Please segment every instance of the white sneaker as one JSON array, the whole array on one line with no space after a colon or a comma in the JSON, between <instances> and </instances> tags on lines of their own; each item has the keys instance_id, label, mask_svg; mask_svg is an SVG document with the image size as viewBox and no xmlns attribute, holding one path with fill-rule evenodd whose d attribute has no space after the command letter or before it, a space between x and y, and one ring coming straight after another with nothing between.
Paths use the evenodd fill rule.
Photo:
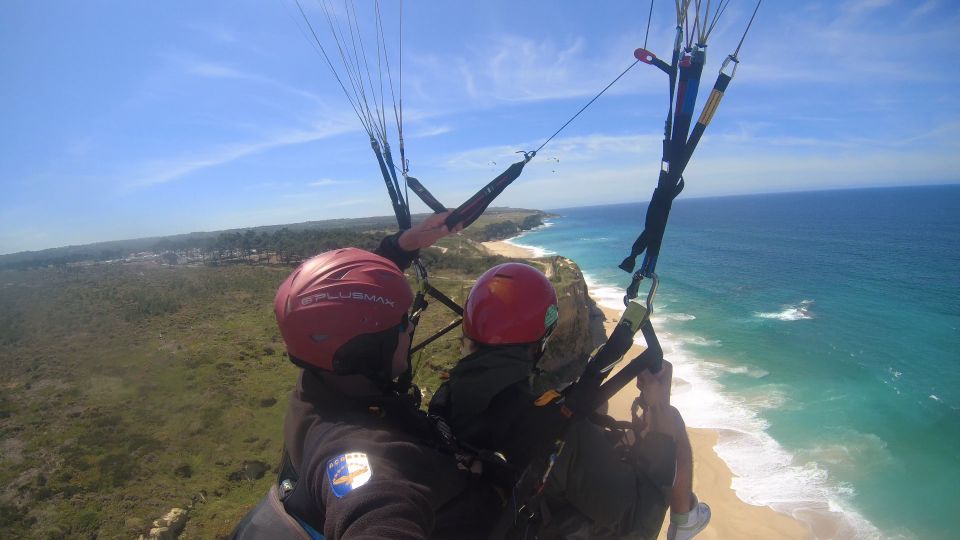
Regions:
<instances>
[{"instance_id":1,"label":"white sneaker","mask_svg":"<svg viewBox=\"0 0 960 540\"><path fill-rule=\"evenodd\" d=\"M711 518L711 512L710 508L706 503L700 502L694 497L694 508L687 513L679 514L671 512L670 517L670 524L668 528L667 537L668 540L687 540L692 538L706 527Z\"/></svg>"}]
</instances>

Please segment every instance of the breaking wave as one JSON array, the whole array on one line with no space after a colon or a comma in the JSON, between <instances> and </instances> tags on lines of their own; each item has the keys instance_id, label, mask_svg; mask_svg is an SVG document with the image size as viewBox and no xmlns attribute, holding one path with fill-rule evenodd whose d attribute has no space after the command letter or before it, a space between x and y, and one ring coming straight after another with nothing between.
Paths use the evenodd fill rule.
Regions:
<instances>
[{"instance_id":1,"label":"breaking wave","mask_svg":"<svg viewBox=\"0 0 960 540\"><path fill-rule=\"evenodd\" d=\"M693 314L667 312L662 308L654 317L659 327L660 342L665 354L674 365L673 403L682 412L688 427L714 429L720 436L715 451L734 473L732 486L739 498L751 504L771 507L802 521L832 518L841 537L868 538L881 536L877 528L852 508L853 487L830 478L826 466L832 465L829 458L820 463L813 458L822 456L796 456L768 434L769 422L761 416L762 411L801 406L791 402L787 388L781 385L767 384L756 386L750 392L732 393L717 381L723 373L741 374L756 379L763 379L769 375L765 370L715 361L708 356L723 342L692 334L684 328L686 322L697 319ZM622 311L623 290L600 283L585 275L591 294L601 306ZM809 319L812 300L806 300L795 306L785 306L781 312L756 315L762 318L785 320ZM824 451L822 457L828 458L843 450ZM638 336L637 343L642 344L642 337Z\"/></svg>"},{"instance_id":2,"label":"breaking wave","mask_svg":"<svg viewBox=\"0 0 960 540\"><path fill-rule=\"evenodd\" d=\"M813 319L814 317L810 307L815 302L812 300L803 300L797 305L784 305L782 311L772 312L755 312L753 316L763 319L771 319L783 321L791 321Z\"/></svg>"}]
</instances>

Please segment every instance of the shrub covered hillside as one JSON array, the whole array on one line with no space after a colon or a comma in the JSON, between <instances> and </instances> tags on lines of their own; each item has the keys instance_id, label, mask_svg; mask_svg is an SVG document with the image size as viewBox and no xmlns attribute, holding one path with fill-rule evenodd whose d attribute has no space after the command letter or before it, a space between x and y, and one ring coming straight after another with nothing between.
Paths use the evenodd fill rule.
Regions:
<instances>
[{"instance_id":1,"label":"shrub covered hillside","mask_svg":"<svg viewBox=\"0 0 960 540\"><path fill-rule=\"evenodd\" d=\"M286 360L271 309L274 292L293 266L273 263L269 257L230 265L168 265L157 262L0 271L0 538L132 538L149 534L155 520L177 507L186 511L185 536L192 538L222 538L266 491L275 473L281 447L281 424L287 400L298 370ZM454 237L424 253L434 285L461 303L479 272L506 259L487 255L480 245L465 237ZM568 260L552 258L534 262L550 273L561 298L561 326L550 349L585 351L590 348L588 299L581 275ZM455 330L417 356L417 379L428 398L440 377L457 360L460 330ZM436 301L427 309L415 342L454 319L454 315Z\"/></svg>"}]
</instances>

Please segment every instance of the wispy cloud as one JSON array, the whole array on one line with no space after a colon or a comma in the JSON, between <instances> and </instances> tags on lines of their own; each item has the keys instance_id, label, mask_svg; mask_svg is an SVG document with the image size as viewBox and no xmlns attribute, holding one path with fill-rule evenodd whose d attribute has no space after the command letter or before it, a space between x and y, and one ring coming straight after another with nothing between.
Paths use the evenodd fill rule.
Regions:
<instances>
[{"instance_id":1,"label":"wispy cloud","mask_svg":"<svg viewBox=\"0 0 960 540\"><path fill-rule=\"evenodd\" d=\"M910 14L910 18L918 18L923 16L931 12L938 7L940 3L939 0L927 0L922 4L913 9Z\"/></svg>"},{"instance_id":2,"label":"wispy cloud","mask_svg":"<svg viewBox=\"0 0 960 540\"><path fill-rule=\"evenodd\" d=\"M345 183L344 181L336 180L332 179L328 179L324 178L326 179L322 179L308 183L309 186L314 187L324 187L333 185L337 185Z\"/></svg>"},{"instance_id":3,"label":"wispy cloud","mask_svg":"<svg viewBox=\"0 0 960 540\"><path fill-rule=\"evenodd\" d=\"M85 156L89 154L97 146L93 136L87 135L72 141L66 146L65 153L68 156L74 158Z\"/></svg>"},{"instance_id":4,"label":"wispy cloud","mask_svg":"<svg viewBox=\"0 0 960 540\"><path fill-rule=\"evenodd\" d=\"M736 86L758 84L801 90L799 83L842 89L849 94L867 89L875 91L892 89L897 85L953 79L953 74L936 67L936 62L917 61L937 50L947 50L955 40L956 14L933 21L921 17L936 7L935 2L929 2L914 10L887 0L865 0L827 7L816 3L817 9L810 5L768 14L761 7L760 22L751 32L742 54L743 63L737 75ZM764 19L764 15L776 17L774 21ZM721 36L718 41L727 40L730 36Z\"/></svg>"},{"instance_id":5,"label":"wispy cloud","mask_svg":"<svg viewBox=\"0 0 960 540\"><path fill-rule=\"evenodd\" d=\"M245 81L263 86L317 102L324 102L323 98L317 93L305 90L250 71L239 68L233 65L196 58L190 55L176 53L168 56L188 74L199 77L213 79L225 79Z\"/></svg>"},{"instance_id":6,"label":"wispy cloud","mask_svg":"<svg viewBox=\"0 0 960 540\"><path fill-rule=\"evenodd\" d=\"M587 46L585 40L579 37L560 42L549 39L536 39L514 34L502 34L490 37L486 46L467 56L426 52L412 60L411 74L405 78L422 100L443 103L448 95L467 96L475 105L486 106L507 103L529 103L592 96L630 64L632 59L624 56L624 50L607 47L600 52ZM656 75L636 67L630 77L625 77L609 90L611 94L651 93L655 91L649 83Z\"/></svg>"},{"instance_id":7,"label":"wispy cloud","mask_svg":"<svg viewBox=\"0 0 960 540\"><path fill-rule=\"evenodd\" d=\"M142 188L177 180L202 170L223 165L245 157L280 147L311 142L357 130L353 122L348 123L331 123L307 130L295 129L270 135L257 141L234 143L220 146L203 153L147 163L142 166L146 171L138 175L129 183L128 188Z\"/></svg>"},{"instance_id":8,"label":"wispy cloud","mask_svg":"<svg viewBox=\"0 0 960 540\"><path fill-rule=\"evenodd\" d=\"M187 72L194 75L211 78L252 79L257 78L232 67L216 63L201 61L192 61L185 65Z\"/></svg>"},{"instance_id":9,"label":"wispy cloud","mask_svg":"<svg viewBox=\"0 0 960 540\"><path fill-rule=\"evenodd\" d=\"M850 0L841 7L842 11L850 15L859 15L877 10L878 9L888 6L892 3L892 0Z\"/></svg>"},{"instance_id":10,"label":"wispy cloud","mask_svg":"<svg viewBox=\"0 0 960 540\"><path fill-rule=\"evenodd\" d=\"M592 161L605 154L614 155L635 155L648 153L647 149L654 148L658 153L662 136L658 134L646 134L622 136L602 134L553 139L549 148L543 150L531 163L560 160L564 163L574 163ZM476 148L451 155L439 160L445 170L501 170L522 158L516 147L499 145ZM532 149L536 146L529 140L524 146Z\"/></svg>"},{"instance_id":11,"label":"wispy cloud","mask_svg":"<svg viewBox=\"0 0 960 540\"><path fill-rule=\"evenodd\" d=\"M946 151L937 145L960 146L957 122L949 122L928 131L863 138L819 139L814 137L772 136L760 125L747 129L715 134L704 139L686 174L689 182L685 196L698 196L939 182L960 181L960 152ZM649 133L629 136L597 135L557 139L551 152L544 152L528 164L523 174L498 200L498 204L526 207L560 207L647 199L655 185L660 156L660 134ZM429 186L436 196L449 204L466 198L517 159L510 147L479 148L449 156L424 177L449 179Z\"/></svg>"},{"instance_id":12,"label":"wispy cloud","mask_svg":"<svg viewBox=\"0 0 960 540\"><path fill-rule=\"evenodd\" d=\"M410 136L414 138L426 138L433 137L448 133L453 130L448 126L442 125L444 126L436 126L424 127L413 132Z\"/></svg>"},{"instance_id":13,"label":"wispy cloud","mask_svg":"<svg viewBox=\"0 0 960 540\"><path fill-rule=\"evenodd\" d=\"M186 24L186 27L201 33L219 42L231 44L237 42L236 34L231 30L221 24L205 22L199 22L193 21Z\"/></svg>"}]
</instances>

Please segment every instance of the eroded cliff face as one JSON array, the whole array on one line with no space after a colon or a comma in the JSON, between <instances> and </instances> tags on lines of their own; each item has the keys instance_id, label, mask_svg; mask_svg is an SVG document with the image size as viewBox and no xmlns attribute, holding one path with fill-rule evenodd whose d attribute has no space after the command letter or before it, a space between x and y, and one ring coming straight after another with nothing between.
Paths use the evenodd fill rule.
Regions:
<instances>
[{"instance_id":1,"label":"eroded cliff face","mask_svg":"<svg viewBox=\"0 0 960 540\"><path fill-rule=\"evenodd\" d=\"M604 315L589 295L588 288L579 267L571 260L560 256L535 261L542 265L546 274L556 288L559 304L559 319L557 328L551 338L544 356L538 365L545 373L544 385L553 386L569 382L576 378L582 370L590 353L606 339L603 327Z\"/></svg>"}]
</instances>

